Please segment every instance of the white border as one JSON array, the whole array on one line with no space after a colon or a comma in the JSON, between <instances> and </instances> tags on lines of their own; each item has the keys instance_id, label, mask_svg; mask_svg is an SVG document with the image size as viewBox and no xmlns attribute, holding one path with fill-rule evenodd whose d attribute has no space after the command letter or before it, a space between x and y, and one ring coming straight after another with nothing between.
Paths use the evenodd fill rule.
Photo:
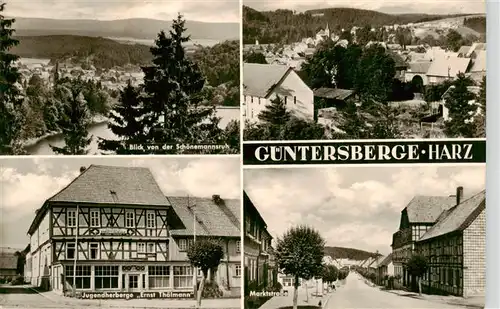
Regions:
<instances>
[{"instance_id":1,"label":"white border","mask_svg":"<svg viewBox=\"0 0 500 309\"><path fill-rule=\"evenodd\" d=\"M361 144L366 143L387 143L404 142L408 143L433 142L450 142L455 141L459 142L476 141L486 141L486 138L431 138L423 138L419 139L354 139L348 139L344 140L340 139L326 140L276 140L254 141L244 141L243 144L296 144L319 143L325 144L332 143L357 143Z\"/></svg>"},{"instance_id":2,"label":"white border","mask_svg":"<svg viewBox=\"0 0 500 309\"><path fill-rule=\"evenodd\" d=\"M244 226L244 194L243 160L243 144L244 122L242 103L243 83L243 10L243 0L239 0L239 14L240 18L239 27L240 32L239 49L239 53L240 59L239 63L240 83L240 90L238 99L240 102L240 173L240 258L241 262L240 297L240 308L245 308L245 299L244 295L245 283L245 248L244 241L245 237Z\"/></svg>"},{"instance_id":3,"label":"white border","mask_svg":"<svg viewBox=\"0 0 500 309\"><path fill-rule=\"evenodd\" d=\"M248 170L255 169L307 169L322 168L326 169L331 168L359 168L363 167L367 168L376 167L382 168L380 167L400 167L398 168L404 167L406 168L413 167L417 168L422 167L471 167L484 166L487 164L483 162L481 163L474 162L474 163L467 162L465 163L453 163L377 163L369 164L371 163L358 164L360 163L352 164L345 163L339 164L287 164L265 165L243 165L243 172L248 169Z\"/></svg>"}]
</instances>

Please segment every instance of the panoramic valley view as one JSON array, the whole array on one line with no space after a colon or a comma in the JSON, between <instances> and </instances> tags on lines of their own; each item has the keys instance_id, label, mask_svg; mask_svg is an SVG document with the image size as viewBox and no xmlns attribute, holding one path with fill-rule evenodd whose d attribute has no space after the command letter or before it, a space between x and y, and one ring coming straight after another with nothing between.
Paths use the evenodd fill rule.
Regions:
<instances>
[{"instance_id":1,"label":"panoramic valley view","mask_svg":"<svg viewBox=\"0 0 500 309\"><path fill-rule=\"evenodd\" d=\"M347 2L340 1L332 8L320 8L316 5L298 1L285 1L280 5L247 0L243 8L244 80L242 112L245 118L244 140L275 140L364 139L472 137L485 137L486 83L486 28L485 5L481 1L465 7L458 1L444 1L439 8L427 1L416 1L392 8L389 3L375 2L364 5L357 1Z\"/></svg>"},{"instance_id":2,"label":"panoramic valley view","mask_svg":"<svg viewBox=\"0 0 500 309\"><path fill-rule=\"evenodd\" d=\"M5 94L0 99L2 105L0 147L0 154L61 154L196 153L234 153L239 151L239 28L237 14L231 21L210 19L210 22L191 20L189 11L161 20L154 14L161 11L161 3L149 4L137 13L142 18L116 19L112 8L98 13L94 7L71 20L71 11L65 16L59 12L46 12L43 18L36 17L16 16L16 12L23 12L22 4L8 1L1 6L0 13L3 31L0 46L3 64L6 69L0 79L5 79ZM215 145L219 147L194 149L160 149L165 144ZM132 149L127 145L148 145L155 150L148 151L147 147ZM236 1L231 8L226 8L227 16L238 9ZM94 16L102 16L102 20L96 20Z\"/></svg>"}]
</instances>

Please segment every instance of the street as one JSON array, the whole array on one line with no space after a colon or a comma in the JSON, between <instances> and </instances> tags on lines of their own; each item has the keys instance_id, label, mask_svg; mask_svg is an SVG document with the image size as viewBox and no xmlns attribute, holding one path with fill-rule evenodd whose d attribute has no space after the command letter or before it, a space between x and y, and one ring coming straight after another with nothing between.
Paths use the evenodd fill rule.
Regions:
<instances>
[{"instance_id":1,"label":"street","mask_svg":"<svg viewBox=\"0 0 500 309\"><path fill-rule=\"evenodd\" d=\"M346 279L346 284L335 291L327 303L325 308L332 309L353 309L380 308L386 309L393 308L421 309L428 308L442 309L440 308L452 308L456 309L465 307L448 305L441 303L437 303L415 298L402 296L380 290L379 288L369 286L361 275L351 272Z\"/></svg>"}]
</instances>

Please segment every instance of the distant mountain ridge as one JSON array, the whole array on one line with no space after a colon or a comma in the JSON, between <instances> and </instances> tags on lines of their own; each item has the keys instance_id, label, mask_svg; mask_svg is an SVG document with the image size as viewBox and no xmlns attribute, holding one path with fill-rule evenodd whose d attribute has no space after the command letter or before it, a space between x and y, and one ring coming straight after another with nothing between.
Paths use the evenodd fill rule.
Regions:
<instances>
[{"instance_id":1,"label":"distant mountain ridge","mask_svg":"<svg viewBox=\"0 0 500 309\"><path fill-rule=\"evenodd\" d=\"M325 246L325 251L324 249L325 254L331 256L332 258L339 259L348 259L362 261L367 259L371 257L376 257L377 253L370 252L362 250L352 248L340 247L335 247Z\"/></svg>"},{"instance_id":2,"label":"distant mountain ridge","mask_svg":"<svg viewBox=\"0 0 500 309\"><path fill-rule=\"evenodd\" d=\"M55 19L14 17L16 20L13 27L16 31L16 36L57 35L72 35L102 37L126 37L138 39L155 39L160 30L169 31L172 23L173 22L161 20L140 18L107 21L83 19L81 20L63 20ZM217 40L222 41L239 39L239 23L211 23L187 20L185 26L192 39L198 39Z\"/></svg>"}]
</instances>

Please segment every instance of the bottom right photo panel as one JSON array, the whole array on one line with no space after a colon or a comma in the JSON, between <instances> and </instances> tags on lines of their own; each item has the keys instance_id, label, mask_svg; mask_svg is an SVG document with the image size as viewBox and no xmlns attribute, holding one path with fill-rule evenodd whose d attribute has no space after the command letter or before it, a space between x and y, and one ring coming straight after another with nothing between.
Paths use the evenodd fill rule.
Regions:
<instances>
[{"instance_id":1,"label":"bottom right photo panel","mask_svg":"<svg viewBox=\"0 0 500 309\"><path fill-rule=\"evenodd\" d=\"M485 164L474 164L434 165L400 165L252 168L244 168L244 275L245 309L300 308L328 308L335 309L360 308L484 308L486 278L486 227Z\"/></svg>"}]
</instances>

